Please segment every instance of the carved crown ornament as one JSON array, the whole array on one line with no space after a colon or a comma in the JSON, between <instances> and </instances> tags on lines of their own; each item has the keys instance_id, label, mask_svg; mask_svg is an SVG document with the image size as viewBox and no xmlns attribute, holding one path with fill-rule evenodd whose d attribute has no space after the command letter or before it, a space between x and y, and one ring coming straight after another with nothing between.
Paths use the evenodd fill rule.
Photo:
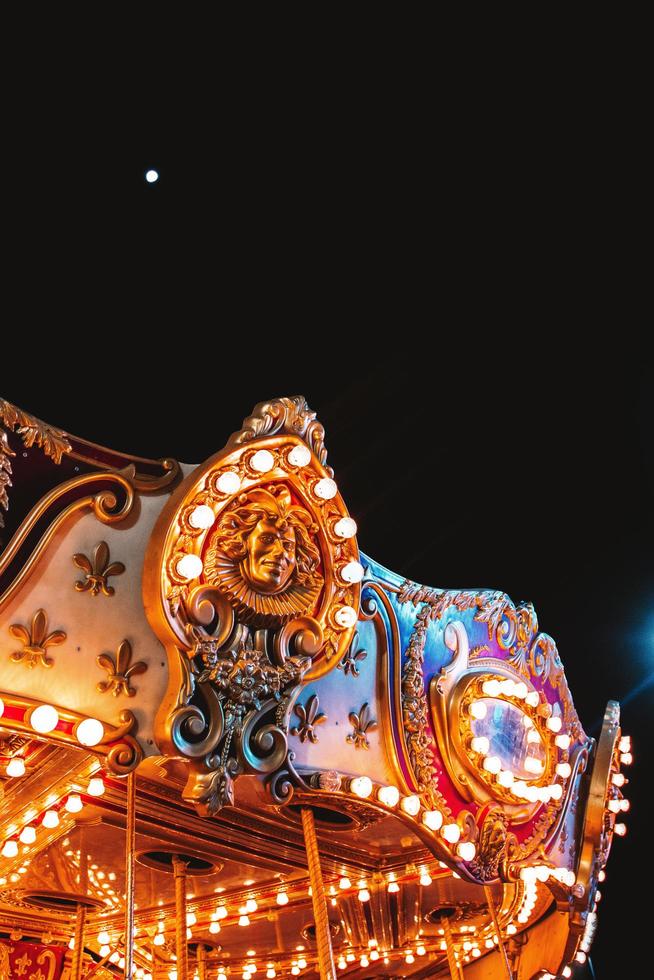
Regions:
<instances>
[{"instance_id":1,"label":"carved crown ornament","mask_svg":"<svg viewBox=\"0 0 654 980\"><path fill-rule=\"evenodd\" d=\"M326 461L323 428L300 396L260 404L223 450L190 474L171 498L154 529L144 564L145 611L168 652L170 675L169 690L157 718L158 739L165 751L188 760L190 773L183 796L205 814L233 801L233 778L242 772L266 777L275 802L289 798L295 775L287 740L290 713L301 685L336 668L347 654L357 622L363 573L355 538L356 525L348 513Z\"/></svg>"}]
</instances>

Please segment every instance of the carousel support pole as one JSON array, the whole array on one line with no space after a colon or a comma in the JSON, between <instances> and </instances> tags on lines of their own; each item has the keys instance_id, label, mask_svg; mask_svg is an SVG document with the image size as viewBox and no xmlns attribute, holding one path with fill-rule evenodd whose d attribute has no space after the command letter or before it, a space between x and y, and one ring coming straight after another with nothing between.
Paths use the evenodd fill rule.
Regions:
<instances>
[{"instance_id":1,"label":"carousel support pole","mask_svg":"<svg viewBox=\"0 0 654 980\"><path fill-rule=\"evenodd\" d=\"M197 964L199 980L206 980L206 965L207 949L202 942L197 946Z\"/></svg>"},{"instance_id":2,"label":"carousel support pole","mask_svg":"<svg viewBox=\"0 0 654 980\"><path fill-rule=\"evenodd\" d=\"M187 930L186 891L186 876L187 864L175 855L173 862L175 885L176 915L176 951L177 959L176 963L177 975L177 980L188 980L188 947L186 934Z\"/></svg>"},{"instance_id":3,"label":"carousel support pole","mask_svg":"<svg viewBox=\"0 0 654 980\"><path fill-rule=\"evenodd\" d=\"M446 952L451 980L462 980L463 977L460 965L456 957L454 948L449 920L447 917L441 917L440 924L443 929L446 946Z\"/></svg>"},{"instance_id":4,"label":"carousel support pole","mask_svg":"<svg viewBox=\"0 0 654 980\"><path fill-rule=\"evenodd\" d=\"M130 772L127 778L126 807L125 902L125 935L124 976L127 980L131 980L134 964L134 913L135 891L135 823L136 788L134 772Z\"/></svg>"},{"instance_id":5,"label":"carousel support pole","mask_svg":"<svg viewBox=\"0 0 654 980\"><path fill-rule=\"evenodd\" d=\"M80 980L82 971L82 965L84 945L84 935L86 915L86 906L78 903L74 936L74 944L70 976L72 980Z\"/></svg>"},{"instance_id":6,"label":"carousel support pole","mask_svg":"<svg viewBox=\"0 0 654 980\"><path fill-rule=\"evenodd\" d=\"M313 911L316 928L316 937L318 952L319 967L321 980L334 980L336 973L332 949L329 919L320 864L313 811L306 807L302 807L301 814L312 894Z\"/></svg>"},{"instance_id":7,"label":"carousel support pole","mask_svg":"<svg viewBox=\"0 0 654 980\"><path fill-rule=\"evenodd\" d=\"M492 892L489 886L484 886L484 890L488 906L490 911L494 926L498 939L498 947L503 964L505 969L507 980L513 980L513 975L505 947L503 941L499 922L493 899Z\"/></svg>"}]
</instances>

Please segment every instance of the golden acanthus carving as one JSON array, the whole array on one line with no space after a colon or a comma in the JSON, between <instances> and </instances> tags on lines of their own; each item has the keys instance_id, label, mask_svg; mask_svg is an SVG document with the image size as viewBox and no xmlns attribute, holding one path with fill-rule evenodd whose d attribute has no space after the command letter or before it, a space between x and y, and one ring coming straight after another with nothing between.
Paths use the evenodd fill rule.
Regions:
<instances>
[{"instance_id":1,"label":"golden acanthus carving","mask_svg":"<svg viewBox=\"0 0 654 980\"><path fill-rule=\"evenodd\" d=\"M20 435L26 448L30 448L35 444L44 450L46 455L53 459L54 463L59 464L63 455L71 452L72 448L68 439L67 433L43 422L25 411L0 398L0 421L10 429Z\"/></svg>"},{"instance_id":2,"label":"golden acanthus carving","mask_svg":"<svg viewBox=\"0 0 654 980\"><path fill-rule=\"evenodd\" d=\"M269 400L258 403L250 416L245 419L240 430L232 434L227 445L232 448L262 437L282 433L292 434L302 439L312 450L322 465L333 475L333 471L326 467L327 451L324 444L324 428L317 420L315 412L310 409L304 396L299 395Z\"/></svg>"}]
</instances>

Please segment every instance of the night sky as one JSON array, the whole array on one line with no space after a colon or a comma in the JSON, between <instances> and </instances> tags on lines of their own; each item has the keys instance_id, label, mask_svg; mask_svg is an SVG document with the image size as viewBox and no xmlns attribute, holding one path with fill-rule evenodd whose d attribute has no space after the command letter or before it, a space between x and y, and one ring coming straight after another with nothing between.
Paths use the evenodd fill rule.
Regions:
<instances>
[{"instance_id":1,"label":"night sky","mask_svg":"<svg viewBox=\"0 0 654 980\"><path fill-rule=\"evenodd\" d=\"M149 120L128 129L116 118L75 143L64 130L37 155L15 148L9 185L18 208L10 267L23 272L25 288L7 277L19 301L2 328L0 395L69 432L129 453L200 462L219 449L259 400L302 392L325 426L328 457L346 504L358 523L360 548L394 571L435 587L494 587L535 605L541 629L556 639L576 705L588 734L597 735L607 699L623 701L623 729L635 741L627 838L616 841L609 863L592 958L598 979L639 963L639 951L628 943L641 915L631 890L649 863L645 834L646 780L652 763L646 722L654 707L654 455L652 451L651 363L639 330L644 324L636 299L643 261L628 232L635 188L568 133L563 157L510 156L505 148L480 159L449 146L439 157L395 116L389 131L330 120L322 128L297 119L292 146L258 128L228 142L212 139L223 125L219 113L203 129L183 125L180 113L166 128ZM143 173L158 167L161 180L148 186Z\"/></svg>"}]
</instances>

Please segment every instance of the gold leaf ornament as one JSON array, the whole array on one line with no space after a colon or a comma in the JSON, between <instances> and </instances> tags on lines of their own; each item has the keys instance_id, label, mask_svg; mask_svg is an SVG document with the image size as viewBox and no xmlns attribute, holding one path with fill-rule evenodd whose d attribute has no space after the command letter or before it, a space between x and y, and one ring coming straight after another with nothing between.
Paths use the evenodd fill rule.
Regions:
<instances>
[{"instance_id":1,"label":"gold leaf ornament","mask_svg":"<svg viewBox=\"0 0 654 980\"><path fill-rule=\"evenodd\" d=\"M29 629L21 624L12 624L9 628L10 634L23 643L23 650L11 652L10 659L17 663L23 662L27 668L31 669L39 664L47 668L53 666L54 660L47 656L47 647L57 645L65 641L67 636L63 630L56 630L51 633L47 633L47 613L41 608L35 612Z\"/></svg>"},{"instance_id":2,"label":"gold leaf ornament","mask_svg":"<svg viewBox=\"0 0 654 980\"><path fill-rule=\"evenodd\" d=\"M129 680L134 675L144 673L147 669L147 663L139 661L131 665L132 649L129 640L123 640L118 647L115 660L109 653L100 654L96 661L99 667L103 668L108 673L108 679L97 683L97 689L99 693L111 693L117 698L121 693L128 697L132 697L136 694L136 690L130 686Z\"/></svg>"},{"instance_id":3,"label":"gold leaf ornament","mask_svg":"<svg viewBox=\"0 0 654 980\"><path fill-rule=\"evenodd\" d=\"M121 562L116 561L110 562L110 554L109 547L105 541L101 541L95 546L91 561L84 553L78 553L73 556L73 563L85 573L86 578L75 582L75 589L79 592L90 592L93 596L97 595L101 592L109 597L115 594L115 589L106 582L109 577L123 574L126 566Z\"/></svg>"}]
</instances>

